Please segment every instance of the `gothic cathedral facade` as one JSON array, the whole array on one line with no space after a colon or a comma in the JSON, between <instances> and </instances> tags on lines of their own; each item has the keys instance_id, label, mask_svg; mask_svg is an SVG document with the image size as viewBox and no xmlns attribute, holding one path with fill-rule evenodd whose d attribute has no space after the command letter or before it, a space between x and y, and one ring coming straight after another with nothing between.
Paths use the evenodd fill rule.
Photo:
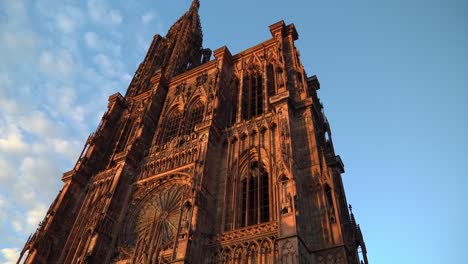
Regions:
<instances>
[{"instance_id":1,"label":"gothic cathedral facade","mask_svg":"<svg viewBox=\"0 0 468 264\"><path fill-rule=\"evenodd\" d=\"M272 263L367 264L366 249L360 229L348 207L341 178L344 169L340 157L335 155L329 125L317 94L320 84L315 76L307 77L294 43L299 37L293 24L287 25L282 21L269 26L272 38L233 56L226 46L213 51L202 48L202 31L198 13L199 1L194 0L190 8L170 29L165 37L155 36L125 95L115 94L109 97L108 108L95 132L90 135L75 166L61 177L64 185L36 232L29 238L20 255L20 263L188 263L193 264L216 263L268 264Z\"/></svg>"}]
</instances>

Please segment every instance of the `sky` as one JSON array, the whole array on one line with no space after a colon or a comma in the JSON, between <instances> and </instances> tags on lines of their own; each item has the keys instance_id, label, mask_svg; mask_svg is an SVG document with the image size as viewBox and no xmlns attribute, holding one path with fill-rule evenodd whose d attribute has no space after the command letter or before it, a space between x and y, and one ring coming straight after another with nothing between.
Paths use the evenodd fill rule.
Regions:
<instances>
[{"instance_id":1,"label":"sky","mask_svg":"<svg viewBox=\"0 0 468 264\"><path fill-rule=\"evenodd\" d=\"M342 158L346 170L343 177L348 202L353 205L355 215L364 235L370 263L465 263L468 214L468 156L467 152L468 112L468 4L464 1L399 0L387 1L357 0L353 1L245 0L229 1L201 0L200 13L204 35L204 46L214 50L224 45L234 54L270 38L268 26L280 20L295 24L300 36L296 43L308 76L317 75L321 85L319 93L331 126L335 150ZM13 263L29 235L34 231L61 187L61 175L72 168L88 135L95 130L106 108L108 96L116 92L124 93L154 34L165 35L168 29L189 7L191 0L164 1L158 0L112 0L55 1L0 0L0 263Z\"/></svg>"}]
</instances>

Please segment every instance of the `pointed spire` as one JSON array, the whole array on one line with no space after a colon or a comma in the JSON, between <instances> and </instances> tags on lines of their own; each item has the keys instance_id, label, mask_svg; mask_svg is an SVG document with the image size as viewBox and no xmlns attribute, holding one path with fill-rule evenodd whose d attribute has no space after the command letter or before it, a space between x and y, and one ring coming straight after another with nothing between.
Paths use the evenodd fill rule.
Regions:
<instances>
[{"instance_id":1,"label":"pointed spire","mask_svg":"<svg viewBox=\"0 0 468 264\"><path fill-rule=\"evenodd\" d=\"M169 29L165 37L156 35L152 43L144 60L138 69L127 91L127 95L133 96L141 93L152 87L150 80L153 75L159 70L166 81L170 78L201 64L203 56L208 57L204 55L207 50L202 48L203 36L200 20L198 12L200 5L199 0L193 0L190 7Z\"/></svg>"},{"instance_id":2,"label":"pointed spire","mask_svg":"<svg viewBox=\"0 0 468 264\"><path fill-rule=\"evenodd\" d=\"M200 3L199 0L193 0L192 3L191 8L189 9L193 10L193 9L197 11L198 11L199 7L200 7Z\"/></svg>"},{"instance_id":3,"label":"pointed spire","mask_svg":"<svg viewBox=\"0 0 468 264\"><path fill-rule=\"evenodd\" d=\"M163 63L166 67L164 74L167 80L168 79L189 69L198 66L201 62L203 37L198 9L200 5L199 0L193 0L189 10L184 15L180 17L178 21L171 26L166 36L166 40L168 53Z\"/></svg>"}]
</instances>

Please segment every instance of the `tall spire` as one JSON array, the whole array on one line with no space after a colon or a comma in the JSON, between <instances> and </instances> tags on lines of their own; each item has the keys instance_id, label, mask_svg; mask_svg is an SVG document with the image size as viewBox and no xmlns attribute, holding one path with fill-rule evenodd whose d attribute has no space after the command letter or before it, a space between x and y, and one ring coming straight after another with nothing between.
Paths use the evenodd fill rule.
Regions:
<instances>
[{"instance_id":1,"label":"tall spire","mask_svg":"<svg viewBox=\"0 0 468 264\"><path fill-rule=\"evenodd\" d=\"M167 80L187 70L200 65L202 61L207 61L211 55L211 50L202 48L203 35L198 11L200 6L199 0L193 0L189 10L182 15L171 27L164 38L156 35L152 43L144 60L141 64L127 91L127 95L136 95L147 90L151 87L150 80L158 69Z\"/></svg>"},{"instance_id":2,"label":"tall spire","mask_svg":"<svg viewBox=\"0 0 468 264\"><path fill-rule=\"evenodd\" d=\"M186 70L199 65L201 61L202 53L202 45L203 37L199 14L198 11L200 5L199 0L193 0L189 10L170 28L166 36L166 40L168 52L163 64L167 66L164 77L169 78L181 73Z\"/></svg>"}]
</instances>

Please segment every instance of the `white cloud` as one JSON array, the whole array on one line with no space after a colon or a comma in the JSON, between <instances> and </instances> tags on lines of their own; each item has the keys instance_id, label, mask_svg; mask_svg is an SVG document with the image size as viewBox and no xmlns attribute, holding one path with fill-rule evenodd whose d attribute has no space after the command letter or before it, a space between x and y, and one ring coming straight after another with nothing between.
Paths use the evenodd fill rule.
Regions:
<instances>
[{"instance_id":1,"label":"white cloud","mask_svg":"<svg viewBox=\"0 0 468 264\"><path fill-rule=\"evenodd\" d=\"M0 110L2 110L5 114L5 112L9 113L16 112L18 109L17 103L14 101L10 100L7 98L0 97Z\"/></svg>"},{"instance_id":2,"label":"white cloud","mask_svg":"<svg viewBox=\"0 0 468 264\"><path fill-rule=\"evenodd\" d=\"M94 62L107 74L112 76L115 75L115 70L113 64L108 56L105 55L101 53L101 54L96 55L94 58Z\"/></svg>"},{"instance_id":3,"label":"white cloud","mask_svg":"<svg viewBox=\"0 0 468 264\"><path fill-rule=\"evenodd\" d=\"M39 63L40 71L56 78L69 78L73 74L75 67L75 62L72 55L69 51L63 50L57 51L44 51L40 56Z\"/></svg>"},{"instance_id":4,"label":"white cloud","mask_svg":"<svg viewBox=\"0 0 468 264\"><path fill-rule=\"evenodd\" d=\"M14 28L5 29L0 30L0 45L2 48L2 62L0 65L0 69L7 67L10 65L20 66L25 67L24 61L32 61L34 57L37 45L39 44L39 40L36 34L32 33L27 30L18 30Z\"/></svg>"},{"instance_id":5,"label":"white cloud","mask_svg":"<svg viewBox=\"0 0 468 264\"><path fill-rule=\"evenodd\" d=\"M102 52L109 52L114 56L120 56L121 52L121 48L120 45L109 40L100 38L95 32L86 32L84 36L84 39L87 46L90 49Z\"/></svg>"},{"instance_id":6,"label":"white cloud","mask_svg":"<svg viewBox=\"0 0 468 264\"><path fill-rule=\"evenodd\" d=\"M9 162L0 156L0 184L4 185L5 184L9 183L13 178L14 180L14 174L15 172L12 167L10 163L11 162ZM0 199L0 208L5 202L4 200L1 196Z\"/></svg>"},{"instance_id":7,"label":"white cloud","mask_svg":"<svg viewBox=\"0 0 468 264\"><path fill-rule=\"evenodd\" d=\"M88 11L89 15L93 21L104 24L109 25L117 25L121 23L123 19L120 13L118 10L109 8L107 3L103 0L88 0L87 3Z\"/></svg>"},{"instance_id":8,"label":"white cloud","mask_svg":"<svg viewBox=\"0 0 468 264\"><path fill-rule=\"evenodd\" d=\"M30 231L34 230L43 218L47 208L61 186L60 177L62 173L72 167L88 133L97 125L107 104L107 97L118 89L124 89L122 82L128 83L132 77L125 70L125 66L121 53L121 42L126 41L133 42L128 38L132 33L121 31L122 28L116 26L123 23L124 19L122 11L113 6L109 0L88 0L83 13L80 9L63 2L45 0L34 3L23 0L0 0L0 12L7 14L8 23L0 24L0 57L3 61L0 65L0 135L0 238L9 248L0 249L0 263L9 259L16 261L17 251L14 247L21 247ZM150 23L154 18L148 17L144 19ZM140 22L140 17L136 16L136 23ZM89 32L82 31L85 25ZM91 63L85 56L90 55Z\"/></svg>"},{"instance_id":9,"label":"white cloud","mask_svg":"<svg viewBox=\"0 0 468 264\"><path fill-rule=\"evenodd\" d=\"M52 139L50 142L53 149L53 150L59 154L65 155L67 157L71 159L76 159L78 154L79 148L79 143L76 141L71 141L63 139L57 139L59 138L55 139Z\"/></svg>"},{"instance_id":10,"label":"white cloud","mask_svg":"<svg viewBox=\"0 0 468 264\"><path fill-rule=\"evenodd\" d=\"M31 227L36 228L38 225L43 219L44 218L47 211L47 209L44 205L40 204L38 204L32 209L27 212L27 222Z\"/></svg>"},{"instance_id":11,"label":"white cloud","mask_svg":"<svg viewBox=\"0 0 468 264\"><path fill-rule=\"evenodd\" d=\"M142 36L141 34L137 34L136 38L137 42L137 46L140 52L146 52L148 49L151 42L151 39L146 36Z\"/></svg>"},{"instance_id":12,"label":"white cloud","mask_svg":"<svg viewBox=\"0 0 468 264\"><path fill-rule=\"evenodd\" d=\"M0 223L2 223L3 219L5 219L7 214L6 213L5 208L3 207L5 207L7 203L5 198L1 195L0 196Z\"/></svg>"},{"instance_id":13,"label":"white cloud","mask_svg":"<svg viewBox=\"0 0 468 264\"><path fill-rule=\"evenodd\" d=\"M23 140L23 136L19 130L15 130L17 131L10 131L6 134L1 135L0 138L0 150L2 150L6 152L17 153L22 153L26 151L27 149L27 145L25 141Z\"/></svg>"},{"instance_id":14,"label":"white cloud","mask_svg":"<svg viewBox=\"0 0 468 264\"><path fill-rule=\"evenodd\" d=\"M64 33L72 33L76 31L80 26L84 18L80 9L77 8L72 6L59 6L58 14L57 14L55 20L56 18L57 27Z\"/></svg>"},{"instance_id":15,"label":"white cloud","mask_svg":"<svg viewBox=\"0 0 468 264\"><path fill-rule=\"evenodd\" d=\"M141 17L141 20L143 24L147 24L154 20L156 18L156 14L153 12L149 12L145 14Z\"/></svg>"},{"instance_id":16,"label":"white cloud","mask_svg":"<svg viewBox=\"0 0 468 264\"><path fill-rule=\"evenodd\" d=\"M123 78L121 77L126 75L123 72L123 67L124 67L123 63L119 60L115 60L110 58L104 54L100 53L95 56L93 60L99 67L104 74L110 78L116 79L117 78Z\"/></svg>"},{"instance_id":17,"label":"white cloud","mask_svg":"<svg viewBox=\"0 0 468 264\"><path fill-rule=\"evenodd\" d=\"M127 83L128 83L132 80L132 76L126 73L121 77L122 82Z\"/></svg>"},{"instance_id":18,"label":"white cloud","mask_svg":"<svg viewBox=\"0 0 468 264\"><path fill-rule=\"evenodd\" d=\"M21 177L17 179L20 187L27 187L26 190L32 189L36 190L41 190L41 192L51 192L55 189L57 182L50 182L50 179L56 179L60 176L60 171L56 164L52 160L39 156L30 156L23 159L20 165L19 170L21 174ZM29 185L31 186L24 186Z\"/></svg>"},{"instance_id":19,"label":"white cloud","mask_svg":"<svg viewBox=\"0 0 468 264\"><path fill-rule=\"evenodd\" d=\"M61 134L58 127L52 123L49 119L46 114L40 111L34 111L28 115L20 119L19 122L22 128L31 134L36 135L42 138L46 138L55 135Z\"/></svg>"},{"instance_id":20,"label":"white cloud","mask_svg":"<svg viewBox=\"0 0 468 264\"><path fill-rule=\"evenodd\" d=\"M4 259L7 261L2 264L15 264L17 261L19 257L19 250L16 248L2 248L4 249L0 249L0 253L2 254Z\"/></svg>"},{"instance_id":21,"label":"white cloud","mask_svg":"<svg viewBox=\"0 0 468 264\"><path fill-rule=\"evenodd\" d=\"M93 32L86 32L84 37L86 45L90 48L97 49L99 46L99 40L97 34Z\"/></svg>"},{"instance_id":22,"label":"white cloud","mask_svg":"<svg viewBox=\"0 0 468 264\"><path fill-rule=\"evenodd\" d=\"M76 29L78 26L76 22L68 16L64 14L59 14L57 17L57 23L58 27L62 32L67 33L73 33Z\"/></svg>"},{"instance_id":23,"label":"white cloud","mask_svg":"<svg viewBox=\"0 0 468 264\"><path fill-rule=\"evenodd\" d=\"M36 39L35 39L33 34L27 34L7 31L2 33L1 37L2 45L3 46L10 48L17 48L15 49L23 48L28 49L32 47L36 44Z\"/></svg>"},{"instance_id":24,"label":"white cloud","mask_svg":"<svg viewBox=\"0 0 468 264\"><path fill-rule=\"evenodd\" d=\"M18 220L13 220L11 224L16 232L20 232L23 231L23 227L22 223Z\"/></svg>"},{"instance_id":25,"label":"white cloud","mask_svg":"<svg viewBox=\"0 0 468 264\"><path fill-rule=\"evenodd\" d=\"M110 18L112 23L116 24L120 24L122 21L123 20L121 14L120 16L120 12L117 10L111 10L109 13Z\"/></svg>"}]
</instances>

